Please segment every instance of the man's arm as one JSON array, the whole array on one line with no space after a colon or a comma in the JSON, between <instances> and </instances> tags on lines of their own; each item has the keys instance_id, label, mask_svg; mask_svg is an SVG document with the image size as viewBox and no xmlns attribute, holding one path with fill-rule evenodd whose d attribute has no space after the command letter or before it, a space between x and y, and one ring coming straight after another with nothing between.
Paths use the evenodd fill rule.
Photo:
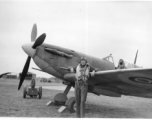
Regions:
<instances>
[{"instance_id":1,"label":"man's arm","mask_svg":"<svg viewBox=\"0 0 152 120\"><path fill-rule=\"evenodd\" d=\"M68 67L68 68L71 73L75 73L76 71L76 66L74 67L70 67L72 66Z\"/></svg>"},{"instance_id":2,"label":"man's arm","mask_svg":"<svg viewBox=\"0 0 152 120\"><path fill-rule=\"evenodd\" d=\"M92 66L90 66L90 73L91 77L94 77L96 71L97 73L98 69L97 69Z\"/></svg>"},{"instance_id":3,"label":"man's arm","mask_svg":"<svg viewBox=\"0 0 152 120\"><path fill-rule=\"evenodd\" d=\"M94 72L93 71L97 72L98 70L98 69L92 66L88 64L88 66L90 66L90 72Z\"/></svg>"}]
</instances>

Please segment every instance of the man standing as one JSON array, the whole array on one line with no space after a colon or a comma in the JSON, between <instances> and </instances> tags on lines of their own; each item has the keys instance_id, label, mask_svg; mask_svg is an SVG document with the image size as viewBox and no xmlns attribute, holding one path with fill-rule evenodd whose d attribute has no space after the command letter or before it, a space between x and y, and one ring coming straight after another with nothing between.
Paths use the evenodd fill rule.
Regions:
<instances>
[{"instance_id":1,"label":"man standing","mask_svg":"<svg viewBox=\"0 0 152 120\"><path fill-rule=\"evenodd\" d=\"M87 58L82 57L84 58L81 58L80 63L75 67L70 69L71 72L75 72L76 73L75 78L76 78L75 85L75 91L76 107L76 114L78 118L81 117L81 118L85 117L85 102L87 97L88 87L88 80L91 74L91 76L94 76L95 72L95 69L89 65L89 64L86 59Z\"/></svg>"},{"instance_id":2,"label":"man standing","mask_svg":"<svg viewBox=\"0 0 152 120\"><path fill-rule=\"evenodd\" d=\"M30 84L32 89L35 89L35 85L36 85L35 79L32 79L31 84Z\"/></svg>"},{"instance_id":3,"label":"man standing","mask_svg":"<svg viewBox=\"0 0 152 120\"><path fill-rule=\"evenodd\" d=\"M125 64L126 63L122 60L124 59L120 59L118 65L119 66L115 69L126 69Z\"/></svg>"}]
</instances>

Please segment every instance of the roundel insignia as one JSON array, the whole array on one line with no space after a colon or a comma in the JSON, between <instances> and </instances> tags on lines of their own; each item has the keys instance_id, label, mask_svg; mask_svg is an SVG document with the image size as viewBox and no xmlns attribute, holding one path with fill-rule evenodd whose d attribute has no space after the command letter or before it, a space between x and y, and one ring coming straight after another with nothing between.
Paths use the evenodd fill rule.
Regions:
<instances>
[{"instance_id":1,"label":"roundel insignia","mask_svg":"<svg viewBox=\"0 0 152 120\"><path fill-rule=\"evenodd\" d=\"M135 82L137 82L145 84L152 84L152 79L147 78L143 77L129 77L129 79Z\"/></svg>"},{"instance_id":2,"label":"roundel insignia","mask_svg":"<svg viewBox=\"0 0 152 120\"><path fill-rule=\"evenodd\" d=\"M152 75L148 75L135 72L131 72L133 73L122 73L118 74L118 78L125 83L135 86L145 88L152 88Z\"/></svg>"}]
</instances>

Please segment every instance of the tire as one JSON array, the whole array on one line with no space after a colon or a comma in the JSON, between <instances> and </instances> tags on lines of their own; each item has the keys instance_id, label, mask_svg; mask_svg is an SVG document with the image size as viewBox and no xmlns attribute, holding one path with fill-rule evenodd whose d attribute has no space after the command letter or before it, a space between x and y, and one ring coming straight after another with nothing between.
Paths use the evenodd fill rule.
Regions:
<instances>
[{"instance_id":1,"label":"tire","mask_svg":"<svg viewBox=\"0 0 152 120\"><path fill-rule=\"evenodd\" d=\"M72 97L68 99L65 105L67 106L68 110L72 113L74 113L76 111L75 102L76 104L75 97Z\"/></svg>"},{"instance_id":2,"label":"tire","mask_svg":"<svg viewBox=\"0 0 152 120\"><path fill-rule=\"evenodd\" d=\"M42 87L39 87L39 97L37 98L41 99L42 97Z\"/></svg>"},{"instance_id":3,"label":"tire","mask_svg":"<svg viewBox=\"0 0 152 120\"><path fill-rule=\"evenodd\" d=\"M66 94L62 93L59 93L55 95L53 99L53 103L54 101L55 105L59 106L57 105L65 105L65 104L68 99Z\"/></svg>"},{"instance_id":4,"label":"tire","mask_svg":"<svg viewBox=\"0 0 152 120\"><path fill-rule=\"evenodd\" d=\"M27 95L26 88L27 87L24 87L23 94L23 98L26 98L26 93Z\"/></svg>"},{"instance_id":5,"label":"tire","mask_svg":"<svg viewBox=\"0 0 152 120\"><path fill-rule=\"evenodd\" d=\"M34 98L32 97L34 96L30 95L31 98Z\"/></svg>"}]
</instances>

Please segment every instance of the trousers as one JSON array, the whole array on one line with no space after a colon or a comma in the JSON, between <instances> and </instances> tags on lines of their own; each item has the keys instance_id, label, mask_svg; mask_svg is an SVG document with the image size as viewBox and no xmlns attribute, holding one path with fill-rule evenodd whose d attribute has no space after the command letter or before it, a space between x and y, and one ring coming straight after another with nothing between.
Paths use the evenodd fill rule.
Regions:
<instances>
[{"instance_id":1,"label":"trousers","mask_svg":"<svg viewBox=\"0 0 152 120\"><path fill-rule=\"evenodd\" d=\"M76 81L75 86L75 92L76 106L76 114L77 118L81 118L85 117L85 103L87 96L88 89L88 85L84 82L81 80L80 81Z\"/></svg>"}]
</instances>

